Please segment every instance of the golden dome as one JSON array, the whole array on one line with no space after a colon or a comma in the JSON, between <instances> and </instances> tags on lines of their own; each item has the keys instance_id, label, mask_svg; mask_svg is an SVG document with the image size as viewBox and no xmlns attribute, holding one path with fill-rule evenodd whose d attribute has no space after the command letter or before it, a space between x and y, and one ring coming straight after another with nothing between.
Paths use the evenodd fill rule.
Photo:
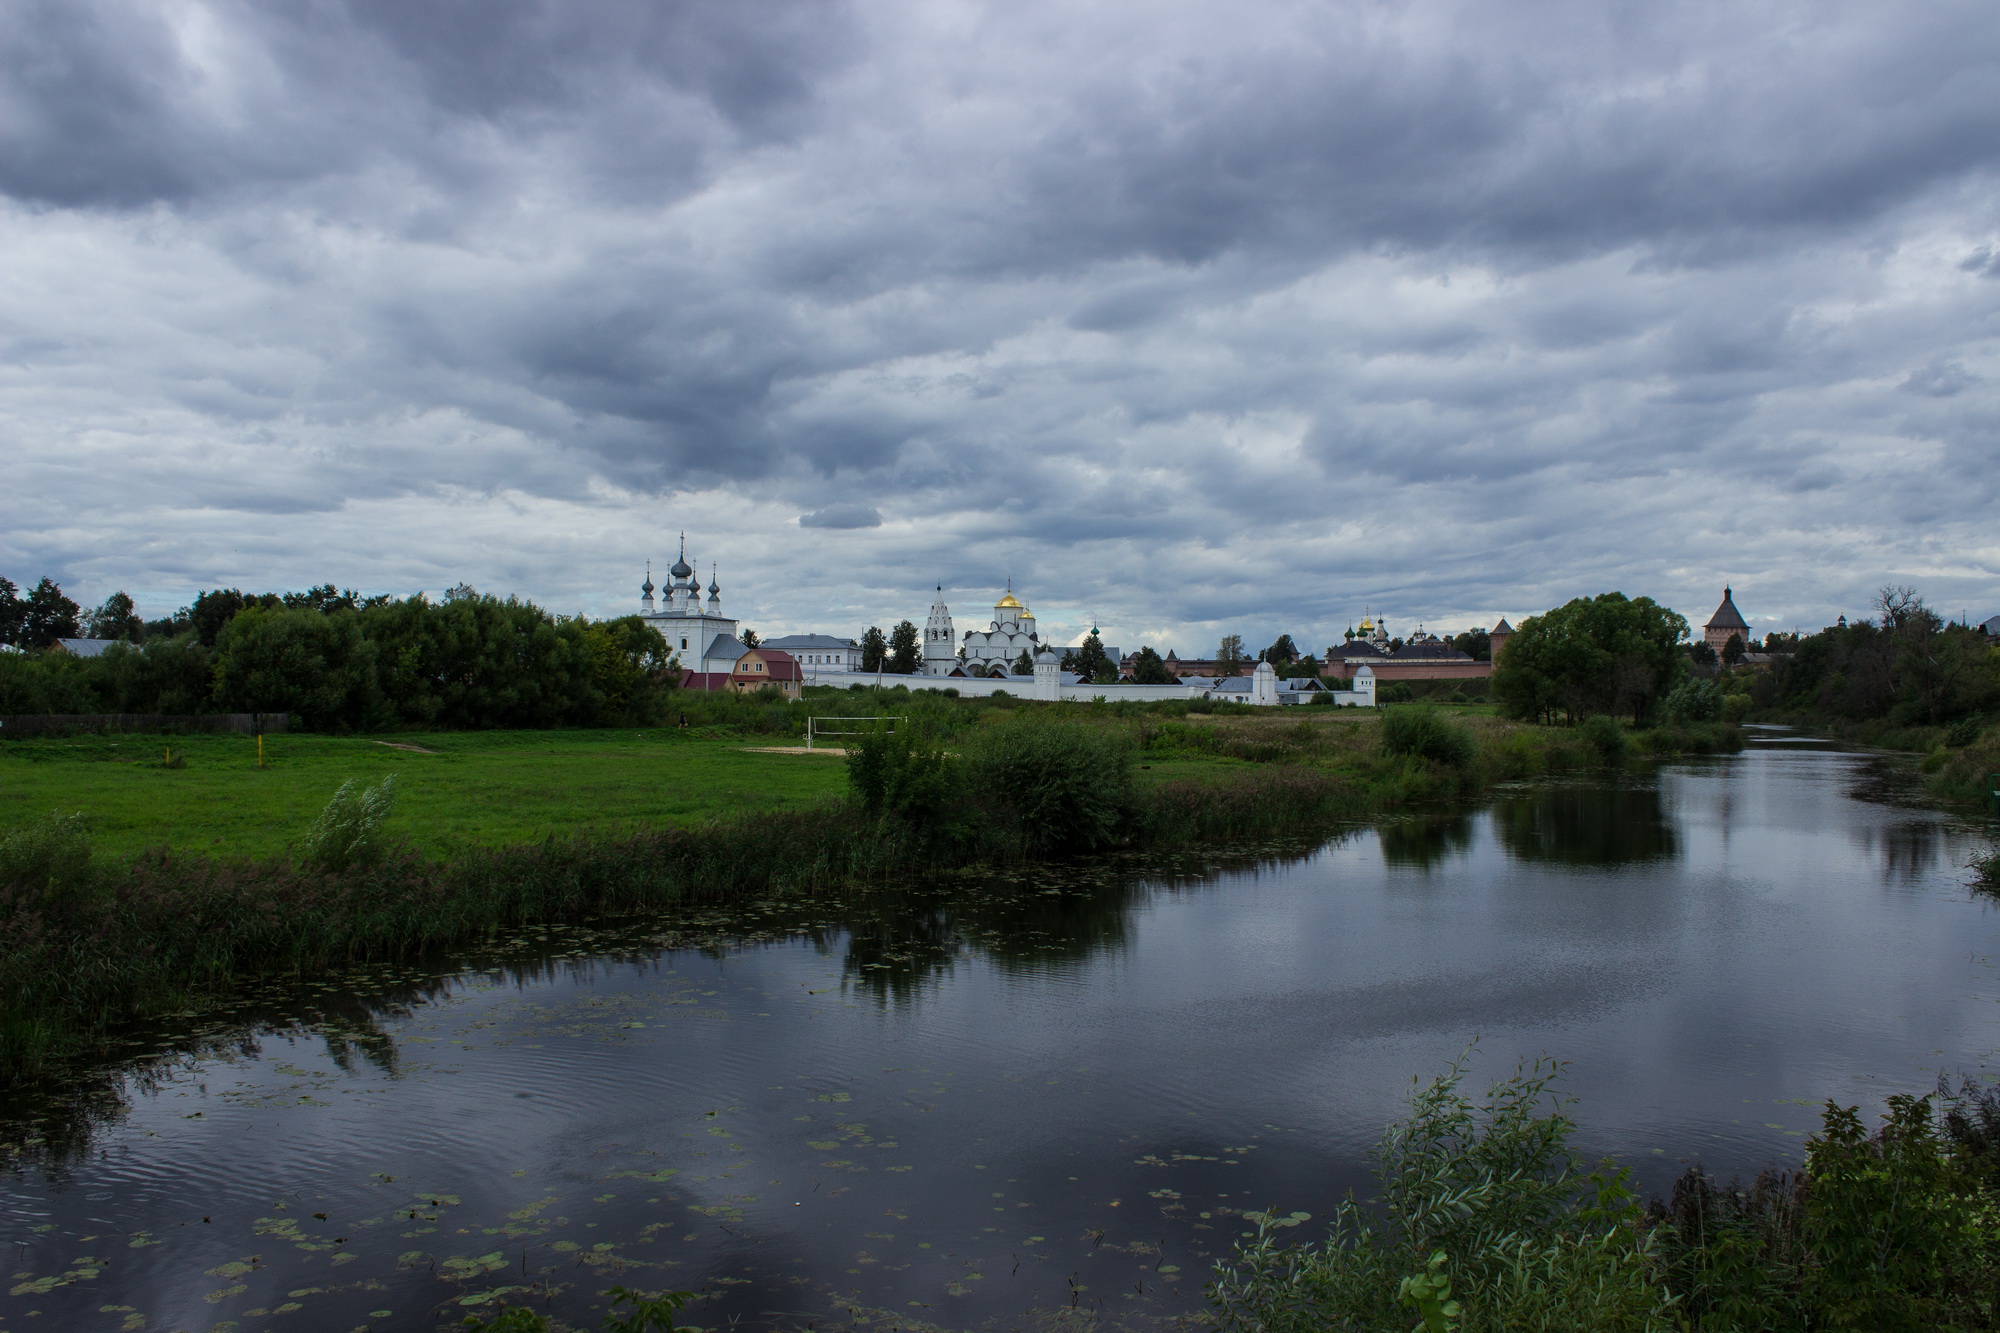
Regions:
<instances>
[{"instance_id":1,"label":"golden dome","mask_svg":"<svg viewBox=\"0 0 2000 1333\"><path fill-rule=\"evenodd\" d=\"M1365 616L1359 626L1360 631L1364 633L1371 632L1374 627L1371 619Z\"/></svg>"},{"instance_id":2,"label":"golden dome","mask_svg":"<svg viewBox=\"0 0 2000 1333\"><path fill-rule=\"evenodd\" d=\"M996 609L1021 609L1022 605L1010 592L995 604Z\"/></svg>"}]
</instances>

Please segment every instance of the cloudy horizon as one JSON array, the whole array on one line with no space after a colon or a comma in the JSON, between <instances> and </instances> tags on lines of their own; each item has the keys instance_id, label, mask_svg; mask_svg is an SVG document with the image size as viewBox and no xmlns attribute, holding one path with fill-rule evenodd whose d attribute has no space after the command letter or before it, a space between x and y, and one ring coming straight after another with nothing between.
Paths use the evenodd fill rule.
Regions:
<instances>
[{"instance_id":1,"label":"cloudy horizon","mask_svg":"<svg viewBox=\"0 0 2000 1333\"><path fill-rule=\"evenodd\" d=\"M1700 624L1729 583L1757 629L1811 628L1865 612L1880 584L1912 584L1947 615L1997 613L1993 430L2000 417L2000 35L1981 6L1376 3L1018 5L321 0L301 7L233 0L14 0L0 63L0 230L10 262L0 309L0 573L24 584L49 574L86 605L122 588L156 616L215 586L435 593L458 582L596 616L634 610L646 563L671 565L680 535L748 626L849 635L923 615L942 583L963 631L1011 582L1051 634L1208 653L1223 633L1325 646L1370 608L1396 629L1462 630L1611 589L1657 598Z\"/></svg>"}]
</instances>

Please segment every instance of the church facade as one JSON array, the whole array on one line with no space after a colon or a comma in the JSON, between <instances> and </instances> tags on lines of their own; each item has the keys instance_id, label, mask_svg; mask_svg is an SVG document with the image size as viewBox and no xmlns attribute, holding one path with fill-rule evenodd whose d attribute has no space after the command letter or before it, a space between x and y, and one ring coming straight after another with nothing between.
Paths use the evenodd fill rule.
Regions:
<instances>
[{"instance_id":1,"label":"church facade","mask_svg":"<svg viewBox=\"0 0 2000 1333\"><path fill-rule=\"evenodd\" d=\"M1010 672L1024 651L1032 663L1043 648L1032 612L1012 594L1011 585L995 605L993 618L987 630L968 630L960 643L955 643L952 617L939 589L925 627L923 643L924 660L923 671L926 675L945 676L962 667L968 674L979 668L981 674L997 665Z\"/></svg>"},{"instance_id":2,"label":"church facade","mask_svg":"<svg viewBox=\"0 0 2000 1333\"><path fill-rule=\"evenodd\" d=\"M672 582L659 589L661 600L655 603L655 587L648 571L643 586L639 617L665 639L672 658L682 669L689 681L704 680L711 674L729 675L746 650L737 637L738 622L724 614L716 575L712 572L704 605L698 572L688 561L683 537L679 556L669 572Z\"/></svg>"}]
</instances>

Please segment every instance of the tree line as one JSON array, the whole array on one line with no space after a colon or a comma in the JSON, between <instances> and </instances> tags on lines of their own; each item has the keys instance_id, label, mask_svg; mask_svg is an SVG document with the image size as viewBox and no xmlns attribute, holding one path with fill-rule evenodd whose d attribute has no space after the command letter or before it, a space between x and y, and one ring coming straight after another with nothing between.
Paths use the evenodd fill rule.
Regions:
<instances>
[{"instance_id":1,"label":"tree line","mask_svg":"<svg viewBox=\"0 0 2000 1333\"><path fill-rule=\"evenodd\" d=\"M204 592L169 618L143 623L120 592L94 612L82 613L45 578L25 599L10 581L0 591L0 631L21 651L0 653L0 713L128 713L285 712L315 730L356 731L402 727L454 729L616 725L649 721L665 713L664 693L678 681L665 641L636 615L600 621L555 615L527 601L495 598L460 584L435 602L420 594L407 598L365 597L327 585L300 592L249 595L233 588ZM121 640L97 657L78 657L48 646L87 627L95 637Z\"/></svg>"}]
</instances>

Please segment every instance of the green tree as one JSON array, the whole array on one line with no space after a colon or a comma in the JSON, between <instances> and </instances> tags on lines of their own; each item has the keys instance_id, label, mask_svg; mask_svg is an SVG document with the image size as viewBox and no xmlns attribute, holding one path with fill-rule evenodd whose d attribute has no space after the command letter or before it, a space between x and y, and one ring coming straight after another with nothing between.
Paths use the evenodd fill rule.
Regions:
<instances>
[{"instance_id":1,"label":"green tree","mask_svg":"<svg viewBox=\"0 0 2000 1333\"><path fill-rule=\"evenodd\" d=\"M922 664L919 630L911 621L905 619L894 627L889 640L889 657L886 670L898 674L916 674L921 670Z\"/></svg>"},{"instance_id":2,"label":"green tree","mask_svg":"<svg viewBox=\"0 0 2000 1333\"><path fill-rule=\"evenodd\" d=\"M1156 685L1177 683L1177 679L1157 652L1149 647L1141 647L1134 665L1133 683Z\"/></svg>"},{"instance_id":3,"label":"green tree","mask_svg":"<svg viewBox=\"0 0 2000 1333\"><path fill-rule=\"evenodd\" d=\"M248 604L249 599L238 589L231 588L206 591L197 595L190 607L185 608L185 618L203 646L214 648L228 622Z\"/></svg>"},{"instance_id":4,"label":"green tree","mask_svg":"<svg viewBox=\"0 0 2000 1333\"><path fill-rule=\"evenodd\" d=\"M1511 717L1549 720L1559 710L1571 721L1596 713L1629 714L1640 723L1656 701L1674 686L1687 669L1679 644L1688 632L1685 619L1645 597L1633 599L1616 592L1575 600L1522 623L1492 679L1492 693Z\"/></svg>"},{"instance_id":5,"label":"green tree","mask_svg":"<svg viewBox=\"0 0 2000 1333\"><path fill-rule=\"evenodd\" d=\"M1234 676L1246 660L1243 641L1240 635L1230 634L1221 639L1216 655L1216 662L1219 673L1226 676Z\"/></svg>"},{"instance_id":6,"label":"green tree","mask_svg":"<svg viewBox=\"0 0 2000 1333\"><path fill-rule=\"evenodd\" d=\"M748 628L742 628L738 634L739 641L747 648L755 649L761 645L761 641L756 631Z\"/></svg>"},{"instance_id":7,"label":"green tree","mask_svg":"<svg viewBox=\"0 0 2000 1333\"><path fill-rule=\"evenodd\" d=\"M1742 635L1732 632L1722 649L1721 660L1725 666L1735 666L1743 661L1747 651Z\"/></svg>"},{"instance_id":8,"label":"green tree","mask_svg":"<svg viewBox=\"0 0 2000 1333\"><path fill-rule=\"evenodd\" d=\"M476 729L595 725L623 715L609 713L594 680L596 663L584 619L558 619L531 603L472 593L434 604L422 595L318 618L328 623L357 618L371 647L380 696L394 720L413 725Z\"/></svg>"},{"instance_id":9,"label":"green tree","mask_svg":"<svg viewBox=\"0 0 2000 1333\"><path fill-rule=\"evenodd\" d=\"M1289 634L1281 634L1273 644L1259 654L1259 660L1272 664L1274 668L1297 660L1300 654Z\"/></svg>"},{"instance_id":10,"label":"green tree","mask_svg":"<svg viewBox=\"0 0 2000 1333\"><path fill-rule=\"evenodd\" d=\"M878 627L871 626L863 635L861 641L861 670L865 672L873 672L885 669L889 651L886 637Z\"/></svg>"},{"instance_id":11,"label":"green tree","mask_svg":"<svg viewBox=\"0 0 2000 1333\"><path fill-rule=\"evenodd\" d=\"M44 575L25 601L20 638L22 646L46 649L59 639L80 637L79 605L63 594L60 586Z\"/></svg>"},{"instance_id":12,"label":"green tree","mask_svg":"<svg viewBox=\"0 0 2000 1333\"><path fill-rule=\"evenodd\" d=\"M4 577L0 577L0 643L15 644L20 636L26 613L26 602L18 596L18 586Z\"/></svg>"},{"instance_id":13,"label":"green tree","mask_svg":"<svg viewBox=\"0 0 2000 1333\"><path fill-rule=\"evenodd\" d=\"M1024 647L1013 664L1012 674L1016 676L1032 676L1034 669L1033 661L1028 651Z\"/></svg>"},{"instance_id":14,"label":"green tree","mask_svg":"<svg viewBox=\"0 0 2000 1333\"><path fill-rule=\"evenodd\" d=\"M91 612L84 618L88 638L136 641L144 636L144 622L136 615L133 600L124 591L117 591L105 600L102 606Z\"/></svg>"},{"instance_id":15,"label":"green tree","mask_svg":"<svg viewBox=\"0 0 2000 1333\"><path fill-rule=\"evenodd\" d=\"M1117 665L1112 663L1103 646L1097 630L1093 628L1079 647L1075 650L1072 669L1093 683L1110 683L1117 679Z\"/></svg>"},{"instance_id":16,"label":"green tree","mask_svg":"<svg viewBox=\"0 0 2000 1333\"><path fill-rule=\"evenodd\" d=\"M591 682L598 695L601 722L646 722L658 691L677 680L678 672L669 667L669 651L662 635L636 615L585 625L583 634L590 653Z\"/></svg>"},{"instance_id":17,"label":"green tree","mask_svg":"<svg viewBox=\"0 0 2000 1333\"><path fill-rule=\"evenodd\" d=\"M1488 630L1483 628L1475 628L1455 636L1452 640L1452 646L1479 661L1491 661L1491 641Z\"/></svg>"},{"instance_id":18,"label":"green tree","mask_svg":"<svg viewBox=\"0 0 2000 1333\"><path fill-rule=\"evenodd\" d=\"M375 645L363 636L359 617L351 612L328 617L314 612L259 606L241 611L228 623L218 643L215 667L215 698L226 711L294 713L311 729L343 731L367 728L380 722L380 694L375 675Z\"/></svg>"}]
</instances>

